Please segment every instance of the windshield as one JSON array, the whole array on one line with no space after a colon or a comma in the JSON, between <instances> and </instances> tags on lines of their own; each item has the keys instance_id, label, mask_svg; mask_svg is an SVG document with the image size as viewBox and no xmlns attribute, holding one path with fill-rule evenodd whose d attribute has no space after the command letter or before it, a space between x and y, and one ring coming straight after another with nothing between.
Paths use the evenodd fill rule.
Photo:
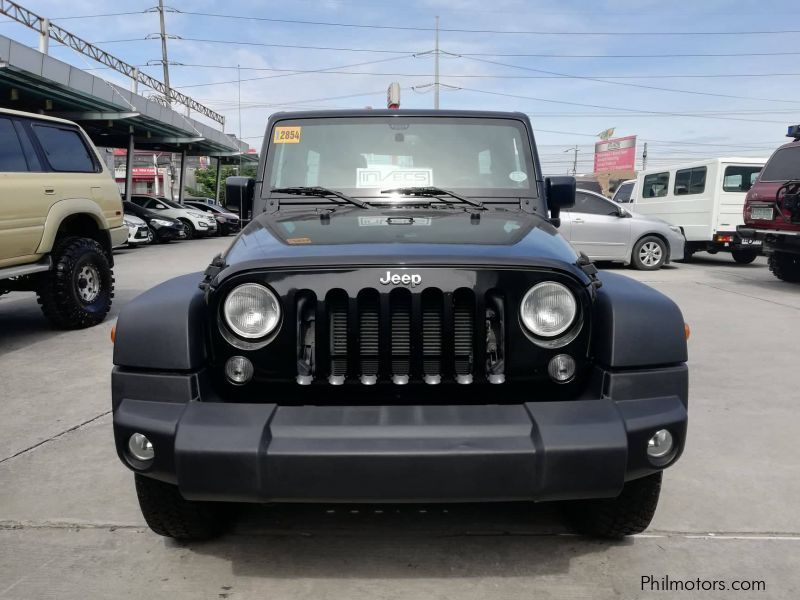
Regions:
<instances>
[{"instance_id":1,"label":"windshield","mask_svg":"<svg viewBox=\"0 0 800 600\"><path fill-rule=\"evenodd\" d=\"M188 207L163 197L158 197L158 201L165 204L171 208L178 209L182 209L191 208L193 207Z\"/></svg>"},{"instance_id":2,"label":"windshield","mask_svg":"<svg viewBox=\"0 0 800 600\"><path fill-rule=\"evenodd\" d=\"M268 184L264 186L265 194L275 187L320 186L337 190L358 197L380 197L382 189L432 186L459 191L465 195L515 197L536 195L535 176L527 133L522 122L510 119L450 118L377 116L354 118L328 118L280 121L273 127L267 164Z\"/></svg>"}]
</instances>

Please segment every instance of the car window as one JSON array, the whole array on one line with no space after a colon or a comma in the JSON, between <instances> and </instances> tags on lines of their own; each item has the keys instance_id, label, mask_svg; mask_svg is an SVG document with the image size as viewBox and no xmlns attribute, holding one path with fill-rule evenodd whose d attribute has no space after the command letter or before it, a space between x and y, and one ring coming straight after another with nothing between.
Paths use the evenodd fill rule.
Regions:
<instances>
[{"instance_id":1,"label":"car window","mask_svg":"<svg viewBox=\"0 0 800 600\"><path fill-rule=\"evenodd\" d=\"M723 191L728 192L746 192L750 190L762 169L762 167L754 166L727 166L724 172L723 183Z\"/></svg>"},{"instance_id":2,"label":"car window","mask_svg":"<svg viewBox=\"0 0 800 600\"><path fill-rule=\"evenodd\" d=\"M650 174L645 176L643 182L642 197L646 198L663 197L667 195L669 183L669 172L668 172Z\"/></svg>"},{"instance_id":3,"label":"car window","mask_svg":"<svg viewBox=\"0 0 800 600\"><path fill-rule=\"evenodd\" d=\"M760 181L770 182L791 180L800 178L800 145L794 145L777 150L770 159L764 168Z\"/></svg>"},{"instance_id":4,"label":"car window","mask_svg":"<svg viewBox=\"0 0 800 600\"><path fill-rule=\"evenodd\" d=\"M603 215L618 215L618 209L611 203L599 197L577 191L575 204L571 211L577 213Z\"/></svg>"},{"instance_id":5,"label":"car window","mask_svg":"<svg viewBox=\"0 0 800 600\"><path fill-rule=\"evenodd\" d=\"M613 200L618 203L626 203L631 201L631 197L633 189L635 182L621 184L614 195Z\"/></svg>"},{"instance_id":6,"label":"car window","mask_svg":"<svg viewBox=\"0 0 800 600\"><path fill-rule=\"evenodd\" d=\"M28 172L28 166L23 149L13 123L10 119L4 118L0 118L0 172Z\"/></svg>"},{"instance_id":7,"label":"car window","mask_svg":"<svg viewBox=\"0 0 800 600\"><path fill-rule=\"evenodd\" d=\"M50 165L53 170L63 172L76 172L85 173L98 171L98 167L81 135L76 130L40 124L33 124L33 130L43 149Z\"/></svg>"},{"instance_id":8,"label":"car window","mask_svg":"<svg viewBox=\"0 0 800 600\"><path fill-rule=\"evenodd\" d=\"M700 194L704 192L707 172L707 167L696 167L696 168L677 170L676 174L674 188L673 192L675 196L682 195L687 195Z\"/></svg>"}]
</instances>

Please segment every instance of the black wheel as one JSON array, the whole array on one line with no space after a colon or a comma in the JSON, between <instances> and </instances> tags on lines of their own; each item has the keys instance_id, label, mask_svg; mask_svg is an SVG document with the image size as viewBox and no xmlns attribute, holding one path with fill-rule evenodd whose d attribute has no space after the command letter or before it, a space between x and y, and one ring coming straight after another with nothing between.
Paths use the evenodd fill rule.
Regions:
<instances>
[{"instance_id":1,"label":"black wheel","mask_svg":"<svg viewBox=\"0 0 800 600\"><path fill-rule=\"evenodd\" d=\"M582 534L611 539L617 539L643 532L649 525L655 513L662 483L662 471L658 473L627 482L624 486L622 493L616 498L579 501L570 502L567 506L568 514L576 530Z\"/></svg>"},{"instance_id":2,"label":"black wheel","mask_svg":"<svg viewBox=\"0 0 800 600\"><path fill-rule=\"evenodd\" d=\"M181 540L203 540L217 536L225 530L228 520L226 505L217 503L188 501L184 499L175 485L135 474L135 485L141 511L149 527L157 534Z\"/></svg>"},{"instance_id":3,"label":"black wheel","mask_svg":"<svg viewBox=\"0 0 800 600\"><path fill-rule=\"evenodd\" d=\"M733 249L731 252L732 257L736 263L741 264L748 264L752 263L756 259L758 255L757 251L750 250Z\"/></svg>"},{"instance_id":4,"label":"black wheel","mask_svg":"<svg viewBox=\"0 0 800 600\"><path fill-rule=\"evenodd\" d=\"M800 283L800 255L781 252L774 252L769 256L768 265L771 272L778 278L784 281L794 283Z\"/></svg>"},{"instance_id":5,"label":"black wheel","mask_svg":"<svg viewBox=\"0 0 800 600\"><path fill-rule=\"evenodd\" d=\"M53 268L40 276L37 291L39 303L45 316L57 327L65 329L77 329L93 326L103 321L110 309L113 297L114 283L113 273L108 258L99 243L92 239L71 237L60 241L52 252Z\"/></svg>"},{"instance_id":6,"label":"black wheel","mask_svg":"<svg viewBox=\"0 0 800 600\"><path fill-rule=\"evenodd\" d=\"M186 233L186 238L184 239L190 240L196 237L196 230L192 223L187 219L180 219L184 225Z\"/></svg>"},{"instance_id":7,"label":"black wheel","mask_svg":"<svg viewBox=\"0 0 800 600\"><path fill-rule=\"evenodd\" d=\"M656 270L662 267L666 261L668 252L666 242L661 238L654 236L645 236L636 242L633 248L631 264L638 270Z\"/></svg>"}]
</instances>

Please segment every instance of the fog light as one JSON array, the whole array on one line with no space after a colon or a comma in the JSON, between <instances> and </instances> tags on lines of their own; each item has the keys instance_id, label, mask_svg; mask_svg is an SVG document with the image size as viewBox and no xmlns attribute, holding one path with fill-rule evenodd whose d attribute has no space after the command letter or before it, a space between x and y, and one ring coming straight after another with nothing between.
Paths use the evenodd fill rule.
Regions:
<instances>
[{"instance_id":1,"label":"fog light","mask_svg":"<svg viewBox=\"0 0 800 600\"><path fill-rule=\"evenodd\" d=\"M650 458L662 458L668 455L673 450L673 437L669 431L665 429L660 429L650 439L648 442L647 453Z\"/></svg>"},{"instance_id":2,"label":"fog light","mask_svg":"<svg viewBox=\"0 0 800 600\"><path fill-rule=\"evenodd\" d=\"M548 367L548 373L555 382L562 383L570 381L575 374L576 366L575 360L571 356L564 354L560 354L553 357L550 361Z\"/></svg>"},{"instance_id":3,"label":"fog light","mask_svg":"<svg viewBox=\"0 0 800 600\"><path fill-rule=\"evenodd\" d=\"M128 446L128 450L131 456L137 460L144 462L151 461L154 457L154 452L153 445L146 436L140 433L133 433L129 439Z\"/></svg>"},{"instance_id":4,"label":"fog light","mask_svg":"<svg viewBox=\"0 0 800 600\"><path fill-rule=\"evenodd\" d=\"M225 366L225 372L226 376L230 382L236 385L241 385L246 383L252 378L254 370L251 361L245 357L239 356L235 356L228 359Z\"/></svg>"}]
</instances>

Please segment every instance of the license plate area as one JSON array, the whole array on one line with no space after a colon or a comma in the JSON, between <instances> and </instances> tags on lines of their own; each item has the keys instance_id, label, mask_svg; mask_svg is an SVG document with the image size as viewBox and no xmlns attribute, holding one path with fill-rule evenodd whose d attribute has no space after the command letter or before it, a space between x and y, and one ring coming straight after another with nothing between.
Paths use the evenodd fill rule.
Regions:
<instances>
[{"instance_id":1,"label":"license plate area","mask_svg":"<svg viewBox=\"0 0 800 600\"><path fill-rule=\"evenodd\" d=\"M763 207L751 207L751 218L754 220L773 220L773 207L769 206L765 206Z\"/></svg>"}]
</instances>

